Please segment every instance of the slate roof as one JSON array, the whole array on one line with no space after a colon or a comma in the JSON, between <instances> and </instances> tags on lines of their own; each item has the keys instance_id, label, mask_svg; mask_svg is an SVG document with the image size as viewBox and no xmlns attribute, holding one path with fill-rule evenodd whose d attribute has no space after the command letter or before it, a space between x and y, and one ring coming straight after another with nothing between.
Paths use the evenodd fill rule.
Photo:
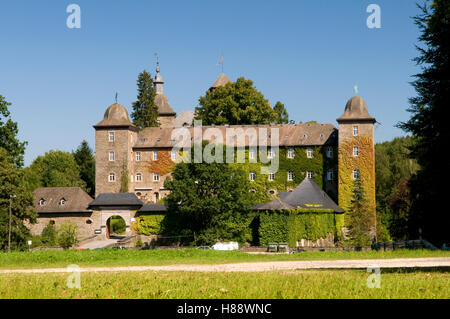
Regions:
<instances>
[{"instance_id":1,"label":"slate roof","mask_svg":"<svg viewBox=\"0 0 450 319\"><path fill-rule=\"evenodd\" d=\"M195 112L193 111L182 111L177 114L175 119L174 122L174 126L176 127L191 126L194 118L195 116Z\"/></svg>"},{"instance_id":2,"label":"slate roof","mask_svg":"<svg viewBox=\"0 0 450 319\"><path fill-rule=\"evenodd\" d=\"M170 105L168 99L165 94L161 93L156 95L154 99L155 105L159 106L158 107L158 111L159 115L174 115L176 114Z\"/></svg>"},{"instance_id":3,"label":"slate roof","mask_svg":"<svg viewBox=\"0 0 450 319\"><path fill-rule=\"evenodd\" d=\"M128 112L125 107L120 104L116 103L111 105L107 109L104 114L104 119L94 126L94 128L101 127L112 127L116 126L127 127L136 127L131 123Z\"/></svg>"},{"instance_id":4,"label":"slate roof","mask_svg":"<svg viewBox=\"0 0 450 319\"><path fill-rule=\"evenodd\" d=\"M250 132L253 128L256 135L256 141L259 142L259 128L267 129L267 145L270 145L271 141L270 137L271 129L277 128L279 133L279 146L306 146L333 145L337 145L337 130L332 124L309 123L307 124L259 125L202 126L203 132L210 128L217 129L222 133L223 140L226 144L235 143L228 139L225 141L227 129L235 129L237 133L241 128L243 132ZM139 134L135 143L134 148L171 148L177 143L172 137L173 128L150 127L142 130ZM191 133L191 141L187 141L187 146L201 142L200 140L194 140L194 127L185 127ZM245 146L250 145L250 139L248 135L245 138ZM214 142L214 134L210 138L210 142Z\"/></svg>"},{"instance_id":5,"label":"slate roof","mask_svg":"<svg viewBox=\"0 0 450 319\"><path fill-rule=\"evenodd\" d=\"M84 212L91 212L88 207L90 202L93 200L88 194L79 187L42 187L34 190L34 208L37 213L61 213ZM45 201L43 206L39 205L41 198ZM65 199L65 204L60 203L61 199Z\"/></svg>"},{"instance_id":6,"label":"slate roof","mask_svg":"<svg viewBox=\"0 0 450 319\"><path fill-rule=\"evenodd\" d=\"M162 204L146 203L148 204L144 204L138 211L139 212L167 212L167 206L163 204Z\"/></svg>"},{"instance_id":7,"label":"slate roof","mask_svg":"<svg viewBox=\"0 0 450 319\"><path fill-rule=\"evenodd\" d=\"M305 209L333 209L334 212L338 213L342 213L345 211L337 205L312 179L305 178L302 183L293 190L289 192L281 192L279 197L269 203L256 205L252 208L255 210L270 210L289 209L289 207L295 208L299 207Z\"/></svg>"},{"instance_id":8,"label":"slate roof","mask_svg":"<svg viewBox=\"0 0 450 319\"><path fill-rule=\"evenodd\" d=\"M141 207L143 204L143 202L137 198L137 196L133 193L100 193L89 205L90 208L94 207L103 206L137 206Z\"/></svg>"},{"instance_id":9,"label":"slate roof","mask_svg":"<svg viewBox=\"0 0 450 319\"><path fill-rule=\"evenodd\" d=\"M361 120L375 123L376 121L368 112L367 106L365 102L362 98L358 96L354 96L347 102L344 113L341 117L337 119L338 122L351 121L356 120L361 121Z\"/></svg>"}]
</instances>

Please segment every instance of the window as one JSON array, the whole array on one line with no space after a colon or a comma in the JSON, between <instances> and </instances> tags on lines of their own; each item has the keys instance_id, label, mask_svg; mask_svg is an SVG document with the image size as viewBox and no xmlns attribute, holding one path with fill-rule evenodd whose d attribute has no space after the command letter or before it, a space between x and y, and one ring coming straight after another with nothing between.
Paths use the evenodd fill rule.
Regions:
<instances>
[{"instance_id":1,"label":"window","mask_svg":"<svg viewBox=\"0 0 450 319\"><path fill-rule=\"evenodd\" d=\"M330 168L330 170L328 170L327 175L327 179L328 181L332 181L333 179L333 172Z\"/></svg>"},{"instance_id":2,"label":"window","mask_svg":"<svg viewBox=\"0 0 450 319\"><path fill-rule=\"evenodd\" d=\"M354 146L353 149L353 155L354 157L358 157L359 155L359 148L358 146Z\"/></svg>"},{"instance_id":3,"label":"window","mask_svg":"<svg viewBox=\"0 0 450 319\"><path fill-rule=\"evenodd\" d=\"M359 134L359 127L357 126L353 126L353 136L358 136Z\"/></svg>"},{"instance_id":4,"label":"window","mask_svg":"<svg viewBox=\"0 0 450 319\"><path fill-rule=\"evenodd\" d=\"M158 160L158 152L157 151L153 151L153 160L156 161Z\"/></svg>"},{"instance_id":5,"label":"window","mask_svg":"<svg viewBox=\"0 0 450 319\"><path fill-rule=\"evenodd\" d=\"M159 174L158 173L154 173L153 176L153 180L154 182L158 182L159 180Z\"/></svg>"},{"instance_id":6,"label":"window","mask_svg":"<svg viewBox=\"0 0 450 319\"><path fill-rule=\"evenodd\" d=\"M66 201L63 197L61 200L60 198L59 205L65 205L66 203Z\"/></svg>"},{"instance_id":7,"label":"window","mask_svg":"<svg viewBox=\"0 0 450 319\"><path fill-rule=\"evenodd\" d=\"M40 199L39 202L39 206L44 206L46 202L44 199Z\"/></svg>"},{"instance_id":8,"label":"window","mask_svg":"<svg viewBox=\"0 0 450 319\"><path fill-rule=\"evenodd\" d=\"M268 178L269 181L274 181L275 179L275 173L269 173Z\"/></svg>"},{"instance_id":9,"label":"window","mask_svg":"<svg viewBox=\"0 0 450 319\"><path fill-rule=\"evenodd\" d=\"M177 152L175 151L171 151L171 157L172 161L176 161L177 159Z\"/></svg>"},{"instance_id":10,"label":"window","mask_svg":"<svg viewBox=\"0 0 450 319\"><path fill-rule=\"evenodd\" d=\"M115 182L115 174L114 173L110 173L109 176L109 182Z\"/></svg>"},{"instance_id":11,"label":"window","mask_svg":"<svg viewBox=\"0 0 450 319\"><path fill-rule=\"evenodd\" d=\"M141 173L137 173L135 178L136 182L142 182L142 174Z\"/></svg>"},{"instance_id":12,"label":"window","mask_svg":"<svg viewBox=\"0 0 450 319\"><path fill-rule=\"evenodd\" d=\"M352 173L352 177L354 181L355 180L359 179L360 175L359 169L354 169Z\"/></svg>"},{"instance_id":13,"label":"window","mask_svg":"<svg viewBox=\"0 0 450 319\"><path fill-rule=\"evenodd\" d=\"M333 149L332 147L328 147L327 150L327 156L328 158L332 158L333 156Z\"/></svg>"},{"instance_id":14,"label":"window","mask_svg":"<svg viewBox=\"0 0 450 319\"><path fill-rule=\"evenodd\" d=\"M289 171L288 173L287 180L289 181L293 181L294 177L294 173L293 171Z\"/></svg>"},{"instance_id":15,"label":"window","mask_svg":"<svg viewBox=\"0 0 450 319\"><path fill-rule=\"evenodd\" d=\"M289 159L293 159L294 157L294 150L293 148L289 148L288 151L287 156Z\"/></svg>"},{"instance_id":16,"label":"window","mask_svg":"<svg viewBox=\"0 0 450 319\"><path fill-rule=\"evenodd\" d=\"M307 178L309 179L313 179L313 173L314 175L313 171L308 171L307 174Z\"/></svg>"},{"instance_id":17,"label":"window","mask_svg":"<svg viewBox=\"0 0 450 319\"><path fill-rule=\"evenodd\" d=\"M313 158L313 152L312 148L308 148L307 151L307 158Z\"/></svg>"},{"instance_id":18,"label":"window","mask_svg":"<svg viewBox=\"0 0 450 319\"><path fill-rule=\"evenodd\" d=\"M274 158L275 154L274 150L271 148L269 151L268 149L267 158L270 159Z\"/></svg>"},{"instance_id":19,"label":"window","mask_svg":"<svg viewBox=\"0 0 450 319\"><path fill-rule=\"evenodd\" d=\"M138 152L136 154L136 162L139 162L141 159L141 154L142 153Z\"/></svg>"},{"instance_id":20,"label":"window","mask_svg":"<svg viewBox=\"0 0 450 319\"><path fill-rule=\"evenodd\" d=\"M115 160L115 156L114 152L109 152L109 161L114 161Z\"/></svg>"},{"instance_id":21,"label":"window","mask_svg":"<svg viewBox=\"0 0 450 319\"><path fill-rule=\"evenodd\" d=\"M157 192L154 193L155 197L155 203L157 203L158 202L160 197L159 198L159 193Z\"/></svg>"},{"instance_id":22,"label":"window","mask_svg":"<svg viewBox=\"0 0 450 319\"><path fill-rule=\"evenodd\" d=\"M254 172L250 172L249 177L250 181L252 181L252 182L256 180L256 173Z\"/></svg>"},{"instance_id":23,"label":"window","mask_svg":"<svg viewBox=\"0 0 450 319\"><path fill-rule=\"evenodd\" d=\"M115 140L115 132L109 132L109 142L114 142Z\"/></svg>"},{"instance_id":24,"label":"window","mask_svg":"<svg viewBox=\"0 0 450 319\"><path fill-rule=\"evenodd\" d=\"M249 152L249 159L255 159L255 150L254 149L250 149Z\"/></svg>"}]
</instances>

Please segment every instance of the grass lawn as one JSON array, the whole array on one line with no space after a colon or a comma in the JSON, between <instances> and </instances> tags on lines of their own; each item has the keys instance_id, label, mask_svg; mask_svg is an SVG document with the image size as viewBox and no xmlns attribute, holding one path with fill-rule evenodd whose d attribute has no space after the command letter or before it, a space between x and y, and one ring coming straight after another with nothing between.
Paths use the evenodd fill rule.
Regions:
<instances>
[{"instance_id":1,"label":"grass lawn","mask_svg":"<svg viewBox=\"0 0 450 319\"><path fill-rule=\"evenodd\" d=\"M66 267L70 264L76 264L81 267L94 266L136 266L182 264L216 264L242 262L273 261L300 260L325 260L348 259L395 258L440 257L450 257L450 251L410 250L354 252L307 252L295 254L275 254L271 255L249 254L238 251L223 251L188 249L178 250L129 250L103 249L101 250L90 250L78 251L74 250L60 251L45 251L0 253L0 269L16 269L39 268Z\"/></svg>"},{"instance_id":2,"label":"grass lawn","mask_svg":"<svg viewBox=\"0 0 450 319\"><path fill-rule=\"evenodd\" d=\"M380 288L367 288L367 279L370 274L362 270L313 270L302 271L251 273L240 273L148 272L81 273L81 289L67 288L68 274L61 273L43 274L0 274L0 299L7 298L109 298L178 298L182 299L203 298L298 298L302 299L315 298L450 298L450 273L445 271L419 271L405 272L399 271L381 272Z\"/></svg>"}]
</instances>

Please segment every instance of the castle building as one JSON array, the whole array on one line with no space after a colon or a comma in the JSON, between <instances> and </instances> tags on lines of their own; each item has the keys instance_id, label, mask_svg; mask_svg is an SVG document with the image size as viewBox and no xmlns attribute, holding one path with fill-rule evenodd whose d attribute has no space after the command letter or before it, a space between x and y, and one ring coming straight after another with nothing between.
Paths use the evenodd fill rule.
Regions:
<instances>
[{"instance_id":1,"label":"castle building","mask_svg":"<svg viewBox=\"0 0 450 319\"><path fill-rule=\"evenodd\" d=\"M279 166L276 172L265 174L259 173L259 156L252 153L249 137L245 139L246 164L242 164L248 174L252 187L249 191L261 194L271 200L283 192L293 190L306 178L311 179L345 210L349 206L352 194L353 180L361 176L371 207L371 213L375 214L374 128L375 119L368 113L366 104L362 98L355 96L348 101L343 115L337 119L338 128L331 124L322 124L314 122L301 124L201 126L202 133L212 127L221 131L225 137L227 129L255 129L258 135L257 142L261 140L259 135L260 129L279 129ZM184 127L195 136L192 124L194 115L193 111L184 111L177 115L172 108L164 92L164 85L158 64L154 83L156 92L155 103L158 107L158 121L160 126L145 128L140 131L133 124L125 107L116 103L107 108L102 121L95 125L96 181L96 197L102 193L112 193L127 192L134 193L143 203L157 203L170 192L164 188L164 182L170 175L178 154L172 150L176 143L171 134L175 128ZM222 73L209 90L228 84L232 81ZM235 145L235 140L226 138L225 145ZM215 141L215 136L208 136L211 142ZM192 138L191 143L201 142Z\"/></svg>"}]
</instances>

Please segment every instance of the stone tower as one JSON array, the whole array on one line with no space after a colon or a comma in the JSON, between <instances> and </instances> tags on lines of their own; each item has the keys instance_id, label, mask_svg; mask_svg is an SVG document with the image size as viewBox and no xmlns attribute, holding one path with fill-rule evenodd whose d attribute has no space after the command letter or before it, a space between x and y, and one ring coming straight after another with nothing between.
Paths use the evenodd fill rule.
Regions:
<instances>
[{"instance_id":1,"label":"stone tower","mask_svg":"<svg viewBox=\"0 0 450 319\"><path fill-rule=\"evenodd\" d=\"M128 179L133 168L132 151L132 147L136 140L138 129L131 122L127 111L124 106L116 103L108 107L104 115L104 119L94 126L96 133L95 158L96 156L96 177L95 175L96 185L95 195L96 197L101 193L117 193L121 191L122 173L128 172L127 177Z\"/></svg>"},{"instance_id":2,"label":"stone tower","mask_svg":"<svg viewBox=\"0 0 450 319\"><path fill-rule=\"evenodd\" d=\"M337 121L339 125L338 136L338 196L339 206L346 210L349 208L353 193L353 181L359 176L362 182L366 197L369 203L369 212L373 217L372 230L374 235L376 230L376 210L375 187L375 163L374 140L374 124L376 121L368 112L365 101L360 97L354 96L347 102L344 113Z\"/></svg>"},{"instance_id":3,"label":"stone tower","mask_svg":"<svg viewBox=\"0 0 450 319\"><path fill-rule=\"evenodd\" d=\"M154 81L155 91L156 89L155 103L158 107L158 122L162 128L169 127L174 127L174 122L176 114L169 104L168 99L163 92L164 82L160 73L159 62L156 69L156 75Z\"/></svg>"}]
</instances>

